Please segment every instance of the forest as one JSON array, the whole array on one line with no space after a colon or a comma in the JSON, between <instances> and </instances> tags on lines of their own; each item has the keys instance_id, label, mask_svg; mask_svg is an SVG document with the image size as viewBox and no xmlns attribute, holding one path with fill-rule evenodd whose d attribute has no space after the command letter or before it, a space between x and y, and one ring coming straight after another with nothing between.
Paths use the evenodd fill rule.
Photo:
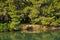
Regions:
<instances>
[{"instance_id":1,"label":"forest","mask_svg":"<svg viewBox=\"0 0 60 40\"><path fill-rule=\"evenodd\" d=\"M17 30L21 28L22 26L22 24L36 24L44 26L49 26L47 27L52 26L56 27L57 25L57 27L60 26L60 0L0 0L0 31L8 30L12 31L10 30Z\"/></svg>"}]
</instances>

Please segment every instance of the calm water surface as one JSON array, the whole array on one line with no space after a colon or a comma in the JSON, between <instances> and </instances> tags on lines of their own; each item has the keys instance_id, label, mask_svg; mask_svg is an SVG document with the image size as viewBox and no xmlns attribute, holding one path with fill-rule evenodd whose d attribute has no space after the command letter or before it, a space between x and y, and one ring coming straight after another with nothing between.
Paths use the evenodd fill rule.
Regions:
<instances>
[{"instance_id":1,"label":"calm water surface","mask_svg":"<svg viewBox=\"0 0 60 40\"><path fill-rule=\"evenodd\" d=\"M49 31L47 32L35 33L36 34L32 33L26 33L14 32L6 32L0 33L0 40L60 40L60 31Z\"/></svg>"}]
</instances>

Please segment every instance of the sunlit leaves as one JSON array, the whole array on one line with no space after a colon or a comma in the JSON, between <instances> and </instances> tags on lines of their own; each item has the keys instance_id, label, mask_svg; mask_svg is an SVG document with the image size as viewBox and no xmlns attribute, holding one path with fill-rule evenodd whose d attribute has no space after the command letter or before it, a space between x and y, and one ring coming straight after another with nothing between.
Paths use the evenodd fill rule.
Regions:
<instances>
[{"instance_id":1,"label":"sunlit leaves","mask_svg":"<svg viewBox=\"0 0 60 40\"><path fill-rule=\"evenodd\" d=\"M23 11L25 13L27 13L27 11L32 9L32 8L28 6L24 8Z\"/></svg>"},{"instance_id":2,"label":"sunlit leaves","mask_svg":"<svg viewBox=\"0 0 60 40\"><path fill-rule=\"evenodd\" d=\"M46 25L50 24L51 20L55 17L42 17L40 18L42 25Z\"/></svg>"},{"instance_id":3,"label":"sunlit leaves","mask_svg":"<svg viewBox=\"0 0 60 40\"><path fill-rule=\"evenodd\" d=\"M40 12L36 9L32 8L32 9L29 14L29 17L32 19L38 17L39 13Z\"/></svg>"},{"instance_id":4,"label":"sunlit leaves","mask_svg":"<svg viewBox=\"0 0 60 40\"><path fill-rule=\"evenodd\" d=\"M26 22L26 20L29 21L28 23L31 23L31 24L40 24L40 25L55 25L55 26L58 25L60 23L59 19L60 20L60 1L59 0L2 0L0 1L0 15L5 15L6 16L6 14L9 14L10 17L11 17L11 21L9 22L10 23L9 26L10 26L10 28L13 28L16 29L16 27L18 27L18 25L23 24L21 21ZM2 24L2 25L5 25L5 24ZM7 17L6 18L7 19ZM29 18L29 19L28 19ZM24 21L23 20L24 20ZM29 20L30 20L30 21ZM7 22L6 22L7 23ZM6 26L5 27L6 27Z\"/></svg>"},{"instance_id":5,"label":"sunlit leaves","mask_svg":"<svg viewBox=\"0 0 60 40\"><path fill-rule=\"evenodd\" d=\"M51 25L52 25L56 26L60 24L60 18L51 23Z\"/></svg>"}]
</instances>

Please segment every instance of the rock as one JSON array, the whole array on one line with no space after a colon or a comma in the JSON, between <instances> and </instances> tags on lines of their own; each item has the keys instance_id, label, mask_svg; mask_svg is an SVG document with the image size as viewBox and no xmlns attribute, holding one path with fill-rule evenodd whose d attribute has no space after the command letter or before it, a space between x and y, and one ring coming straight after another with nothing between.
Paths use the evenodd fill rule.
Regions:
<instances>
[{"instance_id":1,"label":"rock","mask_svg":"<svg viewBox=\"0 0 60 40\"><path fill-rule=\"evenodd\" d=\"M25 24L27 25L23 25L22 30L23 28L23 32L38 32L40 27L40 25L35 25Z\"/></svg>"}]
</instances>

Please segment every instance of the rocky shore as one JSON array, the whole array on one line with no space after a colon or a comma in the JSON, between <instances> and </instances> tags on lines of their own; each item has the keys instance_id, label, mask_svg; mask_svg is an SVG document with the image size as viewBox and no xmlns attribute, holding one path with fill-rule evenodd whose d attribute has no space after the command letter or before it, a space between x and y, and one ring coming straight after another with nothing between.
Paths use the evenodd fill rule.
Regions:
<instances>
[{"instance_id":1,"label":"rocky shore","mask_svg":"<svg viewBox=\"0 0 60 40\"><path fill-rule=\"evenodd\" d=\"M36 25L23 25L22 30L21 32L24 33L38 33L43 31L44 32L49 31L60 30L60 27L49 26L48 28L48 26L44 26Z\"/></svg>"},{"instance_id":2,"label":"rocky shore","mask_svg":"<svg viewBox=\"0 0 60 40\"><path fill-rule=\"evenodd\" d=\"M35 24L24 24L21 26L22 27L16 30L12 29L13 30L6 30L0 31L1 32L15 32L28 33L37 33L49 31L60 30L60 25L59 27L51 26L43 26Z\"/></svg>"}]
</instances>

